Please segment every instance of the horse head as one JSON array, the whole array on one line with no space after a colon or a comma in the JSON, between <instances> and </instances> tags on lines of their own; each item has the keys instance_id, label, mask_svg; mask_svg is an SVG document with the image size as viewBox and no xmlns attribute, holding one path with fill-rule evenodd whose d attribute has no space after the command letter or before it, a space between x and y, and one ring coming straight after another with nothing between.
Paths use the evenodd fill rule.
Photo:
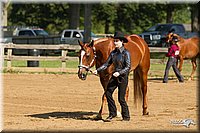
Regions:
<instances>
[{"instance_id":1,"label":"horse head","mask_svg":"<svg viewBox=\"0 0 200 133\"><path fill-rule=\"evenodd\" d=\"M167 34L166 38L166 42L169 43L171 43L174 35L175 35L175 34L171 32L172 33Z\"/></svg>"},{"instance_id":2,"label":"horse head","mask_svg":"<svg viewBox=\"0 0 200 133\"><path fill-rule=\"evenodd\" d=\"M178 35L174 33L169 33L168 35L167 33L166 40L167 43L172 43L173 37L177 37L180 42L183 42L183 38L182 38ZM181 48L181 46L179 42L177 43L180 48Z\"/></svg>"},{"instance_id":3,"label":"horse head","mask_svg":"<svg viewBox=\"0 0 200 133\"><path fill-rule=\"evenodd\" d=\"M168 43L172 41L173 39L173 37L177 37L179 41L182 41L182 38L177 34L173 33L169 33L168 35L167 33L166 40Z\"/></svg>"},{"instance_id":4,"label":"horse head","mask_svg":"<svg viewBox=\"0 0 200 133\"><path fill-rule=\"evenodd\" d=\"M93 39L90 43L84 43L79 41L79 46L80 44L81 48L79 52L79 64L78 77L82 80L86 80L87 75L88 71L92 71L89 69L94 66L95 62L96 54L95 47L93 47L94 43Z\"/></svg>"}]
</instances>

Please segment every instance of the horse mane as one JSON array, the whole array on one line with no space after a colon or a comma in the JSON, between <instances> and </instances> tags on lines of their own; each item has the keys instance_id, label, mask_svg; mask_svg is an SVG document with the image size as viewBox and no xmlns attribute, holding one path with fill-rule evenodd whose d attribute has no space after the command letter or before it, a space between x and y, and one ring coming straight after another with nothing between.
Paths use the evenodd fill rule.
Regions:
<instances>
[{"instance_id":1,"label":"horse mane","mask_svg":"<svg viewBox=\"0 0 200 133\"><path fill-rule=\"evenodd\" d=\"M109 39L107 38L101 38L99 39L94 41L94 45L95 45L104 41L107 41Z\"/></svg>"},{"instance_id":2,"label":"horse mane","mask_svg":"<svg viewBox=\"0 0 200 133\"><path fill-rule=\"evenodd\" d=\"M113 39L111 38L102 38L94 41L94 46L96 50L97 54L101 54L97 56L102 56L103 54L101 53L104 53L104 55L108 56L113 49L114 49L114 45L111 40Z\"/></svg>"},{"instance_id":3,"label":"horse mane","mask_svg":"<svg viewBox=\"0 0 200 133\"><path fill-rule=\"evenodd\" d=\"M113 38L115 37L111 35L109 35L105 37L109 38Z\"/></svg>"}]
</instances>

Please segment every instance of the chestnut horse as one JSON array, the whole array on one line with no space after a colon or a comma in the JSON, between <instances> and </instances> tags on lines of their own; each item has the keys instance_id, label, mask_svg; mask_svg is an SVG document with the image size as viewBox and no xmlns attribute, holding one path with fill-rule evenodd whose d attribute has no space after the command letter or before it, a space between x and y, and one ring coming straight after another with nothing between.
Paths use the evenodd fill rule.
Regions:
<instances>
[{"instance_id":1,"label":"chestnut horse","mask_svg":"<svg viewBox=\"0 0 200 133\"><path fill-rule=\"evenodd\" d=\"M169 33L167 36L166 41L169 43L171 43L173 36L179 37L178 38L179 40L178 45L180 49L179 57L180 63L178 68L180 72L181 70L182 72L182 67L184 59L191 59L191 62L193 67L189 80L193 80L194 74L196 70L197 66L196 60L198 56L200 51L199 50L199 42L200 42L198 37L194 37L186 39L183 38L178 35L173 33Z\"/></svg>"},{"instance_id":2,"label":"chestnut horse","mask_svg":"<svg viewBox=\"0 0 200 133\"><path fill-rule=\"evenodd\" d=\"M147 106L148 108L147 99L147 79L148 73L150 66L150 54L148 46L144 40L140 37L136 35L131 35L126 37L128 39L128 43L124 44L126 49L130 52L131 60L131 69L130 71L134 70L134 98L135 106L139 101L143 101L143 115L148 115ZM104 64L108 58L111 52L115 47L113 38L109 37L111 38L104 38L93 41L91 43L87 43L85 44L81 42L78 43L81 47L79 59L79 64L78 77L83 80L85 80L87 76L88 71L92 71L89 69L95 65L96 67L97 68ZM100 81L104 89L104 92L106 91L106 87L111 76L112 76L113 71L113 67L112 65L105 70L99 73ZM104 108L104 107L106 100L105 93L104 93L102 98L102 102L101 107L98 114L96 118L97 118L101 119ZM127 97L126 95L126 99L127 101Z\"/></svg>"}]
</instances>

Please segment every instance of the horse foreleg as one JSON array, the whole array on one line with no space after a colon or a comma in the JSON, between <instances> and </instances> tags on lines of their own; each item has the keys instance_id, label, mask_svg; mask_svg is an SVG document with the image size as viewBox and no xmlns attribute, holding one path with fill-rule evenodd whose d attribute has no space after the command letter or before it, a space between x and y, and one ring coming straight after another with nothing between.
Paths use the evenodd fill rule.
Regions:
<instances>
[{"instance_id":1,"label":"horse foreleg","mask_svg":"<svg viewBox=\"0 0 200 133\"><path fill-rule=\"evenodd\" d=\"M99 113L100 115L104 114L104 109L106 101L106 97L105 92L102 97L102 102L101 107Z\"/></svg>"},{"instance_id":2,"label":"horse foreleg","mask_svg":"<svg viewBox=\"0 0 200 133\"><path fill-rule=\"evenodd\" d=\"M196 70L197 66L196 59L192 59L191 61L193 69L192 68L192 72L189 79L187 80L193 80L194 78L194 74Z\"/></svg>"},{"instance_id":3,"label":"horse foreleg","mask_svg":"<svg viewBox=\"0 0 200 133\"><path fill-rule=\"evenodd\" d=\"M183 61L184 61L182 56L180 56L180 60L179 67L178 68L181 73L182 69Z\"/></svg>"},{"instance_id":4,"label":"horse foreleg","mask_svg":"<svg viewBox=\"0 0 200 133\"><path fill-rule=\"evenodd\" d=\"M177 69L178 67L180 58L179 60L178 58L176 63Z\"/></svg>"},{"instance_id":5,"label":"horse foreleg","mask_svg":"<svg viewBox=\"0 0 200 133\"><path fill-rule=\"evenodd\" d=\"M94 118L97 120L101 120L102 118L102 114L104 113L104 109L106 101L107 101L105 93L109 78L109 77L100 76L100 80L102 87L103 85L104 92L102 97L102 101L100 109L98 115Z\"/></svg>"},{"instance_id":6,"label":"horse foreleg","mask_svg":"<svg viewBox=\"0 0 200 133\"><path fill-rule=\"evenodd\" d=\"M129 87L127 86L125 97L126 102L128 102L129 92Z\"/></svg>"},{"instance_id":7,"label":"horse foreleg","mask_svg":"<svg viewBox=\"0 0 200 133\"><path fill-rule=\"evenodd\" d=\"M106 101L106 99L105 92L102 97L102 102L101 107L98 114L95 119L98 120L102 119L102 114L104 113L104 109Z\"/></svg>"}]
</instances>

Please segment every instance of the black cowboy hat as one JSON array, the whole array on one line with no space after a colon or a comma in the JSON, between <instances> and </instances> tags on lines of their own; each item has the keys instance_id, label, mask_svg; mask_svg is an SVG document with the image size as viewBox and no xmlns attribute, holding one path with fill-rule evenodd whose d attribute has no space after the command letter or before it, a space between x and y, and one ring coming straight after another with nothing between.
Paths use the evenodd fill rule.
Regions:
<instances>
[{"instance_id":1,"label":"black cowboy hat","mask_svg":"<svg viewBox=\"0 0 200 133\"><path fill-rule=\"evenodd\" d=\"M116 33L115 31L114 38L114 39L118 39L123 40L124 43L127 43L129 41L123 36L125 35L121 32L117 31Z\"/></svg>"},{"instance_id":2,"label":"black cowboy hat","mask_svg":"<svg viewBox=\"0 0 200 133\"><path fill-rule=\"evenodd\" d=\"M173 36L172 40L175 42L178 42L179 40L177 36Z\"/></svg>"}]
</instances>

